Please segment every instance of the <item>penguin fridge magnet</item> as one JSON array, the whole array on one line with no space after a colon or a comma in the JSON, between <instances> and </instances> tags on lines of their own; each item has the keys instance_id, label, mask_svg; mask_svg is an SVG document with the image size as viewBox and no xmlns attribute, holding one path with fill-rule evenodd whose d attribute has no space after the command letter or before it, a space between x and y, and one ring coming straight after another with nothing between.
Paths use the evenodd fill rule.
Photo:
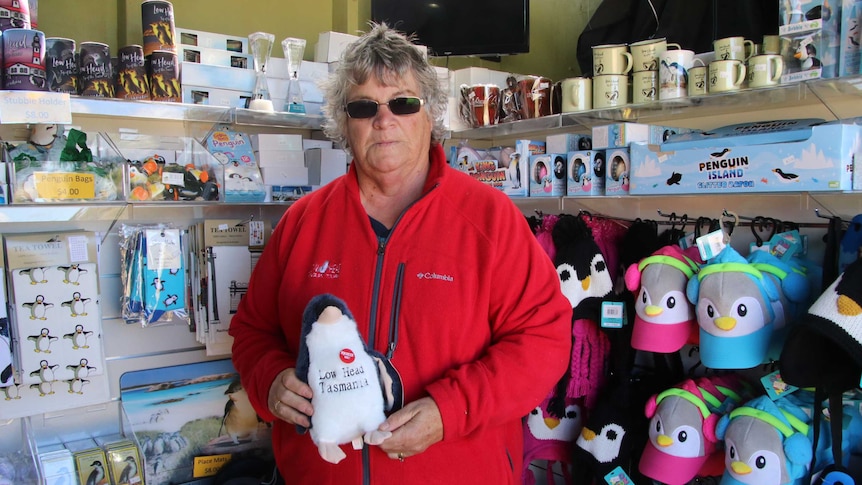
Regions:
<instances>
[{"instance_id":1,"label":"penguin fridge magnet","mask_svg":"<svg viewBox=\"0 0 862 485\"><path fill-rule=\"evenodd\" d=\"M363 441L370 444L381 444L391 433L377 431L378 426L386 419L386 414L400 408L403 402L403 388L400 377L387 358L367 346L359 333L356 322L343 301L329 293L313 297L304 312L300 347L296 369L297 376L312 388L313 396L311 401L315 411L311 417L310 436L318 448L321 457L328 462L337 464L347 456L339 445L351 442L355 449L361 449ZM298 432L303 433L306 428L297 426Z\"/></svg>"}]
</instances>

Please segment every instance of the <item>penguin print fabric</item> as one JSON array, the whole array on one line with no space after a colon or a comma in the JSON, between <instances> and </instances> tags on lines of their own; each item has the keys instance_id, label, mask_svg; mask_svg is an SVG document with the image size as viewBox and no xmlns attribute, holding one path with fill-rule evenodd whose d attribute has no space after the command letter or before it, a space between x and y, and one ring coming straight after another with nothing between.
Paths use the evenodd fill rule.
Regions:
<instances>
[{"instance_id":1,"label":"penguin print fabric","mask_svg":"<svg viewBox=\"0 0 862 485\"><path fill-rule=\"evenodd\" d=\"M347 457L339 445L352 442L354 449L361 449L363 441L373 445L382 443L391 433L377 431L377 427L385 420L385 413L397 410L403 402L403 388L398 374L385 357L367 346L358 331L356 323L345 303L333 295L323 294L311 299L304 312L301 343L296 370L297 377L309 384L313 391L312 404L315 411L311 419L310 435L323 459L336 464ZM305 432L304 428L298 426L298 431Z\"/></svg>"},{"instance_id":2,"label":"penguin print fabric","mask_svg":"<svg viewBox=\"0 0 862 485\"><path fill-rule=\"evenodd\" d=\"M98 273L95 263L77 264L12 270L11 284L15 301L14 305L22 379L23 384L39 386L40 393L49 394L67 388L75 392L81 392L89 376L101 374L103 358L101 340L101 313L99 305Z\"/></svg>"},{"instance_id":3,"label":"penguin print fabric","mask_svg":"<svg viewBox=\"0 0 862 485\"><path fill-rule=\"evenodd\" d=\"M186 288L183 247L179 229L148 228L129 226L123 229L123 258L124 290L122 311L124 320L128 323L140 323L145 326L161 323L174 323L174 316L187 321L188 317L185 294Z\"/></svg>"}]
</instances>

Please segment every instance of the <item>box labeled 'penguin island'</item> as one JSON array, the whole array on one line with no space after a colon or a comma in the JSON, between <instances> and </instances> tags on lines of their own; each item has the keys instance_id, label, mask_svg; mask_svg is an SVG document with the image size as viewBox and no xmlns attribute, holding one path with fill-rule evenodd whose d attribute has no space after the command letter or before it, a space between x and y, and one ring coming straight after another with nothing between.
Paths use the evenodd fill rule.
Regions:
<instances>
[{"instance_id":1,"label":"box labeled 'penguin island'","mask_svg":"<svg viewBox=\"0 0 862 485\"><path fill-rule=\"evenodd\" d=\"M673 141L660 145L632 144L631 149L632 174L630 194L659 194L734 193L820 191L851 191L854 159L859 156L862 143L862 132L858 125L830 123L803 126L793 130L756 130L756 136L738 124L725 131L726 136L708 136L696 141L690 138L675 145Z\"/></svg>"}]
</instances>

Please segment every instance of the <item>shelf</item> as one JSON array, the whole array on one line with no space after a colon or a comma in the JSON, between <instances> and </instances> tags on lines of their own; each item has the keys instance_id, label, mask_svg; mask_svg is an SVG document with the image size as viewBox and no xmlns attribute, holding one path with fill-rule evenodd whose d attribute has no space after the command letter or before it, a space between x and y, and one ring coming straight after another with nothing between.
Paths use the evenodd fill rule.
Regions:
<instances>
[{"instance_id":1,"label":"shelf","mask_svg":"<svg viewBox=\"0 0 862 485\"><path fill-rule=\"evenodd\" d=\"M620 107L559 114L484 127L450 132L450 137L457 139L485 139L490 140L549 133L587 131L594 126L623 121L689 126L695 120L703 120L712 127L722 125L717 120L722 116L732 116L735 122L762 121L773 119L785 119L792 117L781 111L794 112L805 111L805 117L833 120L854 118L862 114L862 75L830 79L821 79L782 85L772 88L744 89L737 92L725 93L673 100L662 100L641 104L630 104Z\"/></svg>"},{"instance_id":2,"label":"shelf","mask_svg":"<svg viewBox=\"0 0 862 485\"><path fill-rule=\"evenodd\" d=\"M283 112L264 112L246 109L167 102L145 101L133 101L114 99L71 96L71 110L73 115L80 115L134 119L165 120L210 123L229 123L240 126L261 126L317 130L321 127L323 120L322 116L314 115L299 115Z\"/></svg>"}]
</instances>

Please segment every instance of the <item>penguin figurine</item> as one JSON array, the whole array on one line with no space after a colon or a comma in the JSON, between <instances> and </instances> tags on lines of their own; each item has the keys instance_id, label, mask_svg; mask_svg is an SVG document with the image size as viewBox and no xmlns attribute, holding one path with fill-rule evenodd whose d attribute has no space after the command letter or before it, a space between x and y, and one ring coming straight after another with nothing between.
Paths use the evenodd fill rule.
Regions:
<instances>
[{"instance_id":1,"label":"penguin figurine","mask_svg":"<svg viewBox=\"0 0 862 485\"><path fill-rule=\"evenodd\" d=\"M90 300L91 299L82 297L80 292L74 292L71 299L61 303L61 307L69 308L72 317L82 316L86 316L87 314L85 307ZM78 284L77 282L72 284Z\"/></svg>"},{"instance_id":2,"label":"penguin figurine","mask_svg":"<svg viewBox=\"0 0 862 485\"><path fill-rule=\"evenodd\" d=\"M133 483L133 478L138 480L134 480L135 483L139 482L137 462L134 456L129 455L123 460L124 466L120 473L118 481L118 485L124 485Z\"/></svg>"},{"instance_id":3,"label":"penguin figurine","mask_svg":"<svg viewBox=\"0 0 862 485\"><path fill-rule=\"evenodd\" d=\"M34 342L34 351L38 353L51 353L51 344L59 338L51 335L48 328L41 328L39 335L32 335L27 337L27 340Z\"/></svg>"},{"instance_id":4,"label":"penguin figurine","mask_svg":"<svg viewBox=\"0 0 862 485\"><path fill-rule=\"evenodd\" d=\"M233 380L223 394L228 395L228 400L225 405L221 426L219 433L220 436L223 431L229 435L234 444L240 444L239 437L248 438L252 441L256 440L259 423L264 422L257 414L251 405L246 392L242 386L238 377Z\"/></svg>"},{"instance_id":5,"label":"penguin figurine","mask_svg":"<svg viewBox=\"0 0 862 485\"><path fill-rule=\"evenodd\" d=\"M62 282L66 284L78 285L80 284L79 280L82 274L88 271L77 264L73 264L69 266L58 266L58 270L64 273L64 276Z\"/></svg>"},{"instance_id":6,"label":"penguin figurine","mask_svg":"<svg viewBox=\"0 0 862 485\"><path fill-rule=\"evenodd\" d=\"M63 336L64 339L68 339L72 341L72 348L76 350L89 348L88 339L95 332L84 330L83 325L77 324L75 328L74 332L65 334Z\"/></svg>"},{"instance_id":7,"label":"penguin figurine","mask_svg":"<svg viewBox=\"0 0 862 485\"><path fill-rule=\"evenodd\" d=\"M400 377L384 356L367 347L360 334L356 322L343 301L329 293L313 297L304 310L300 346L296 369L296 376L313 387L313 396L311 401L315 411L311 419L310 435L320 454L326 462L337 463L347 457L339 445L352 442L355 449L361 449L363 440L370 444L381 444L391 433L378 431L377 427L386 419L385 412L394 411L404 401ZM304 432L306 428L298 426L298 432Z\"/></svg>"},{"instance_id":8,"label":"penguin figurine","mask_svg":"<svg viewBox=\"0 0 862 485\"><path fill-rule=\"evenodd\" d=\"M33 320L39 319L40 320L47 320L46 314L48 308L52 308L54 304L45 302L45 297L42 295L37 295L34 302L23 302L22 307L29 309L30 313L30 319Z\"/></svg>"}]
</instances>

